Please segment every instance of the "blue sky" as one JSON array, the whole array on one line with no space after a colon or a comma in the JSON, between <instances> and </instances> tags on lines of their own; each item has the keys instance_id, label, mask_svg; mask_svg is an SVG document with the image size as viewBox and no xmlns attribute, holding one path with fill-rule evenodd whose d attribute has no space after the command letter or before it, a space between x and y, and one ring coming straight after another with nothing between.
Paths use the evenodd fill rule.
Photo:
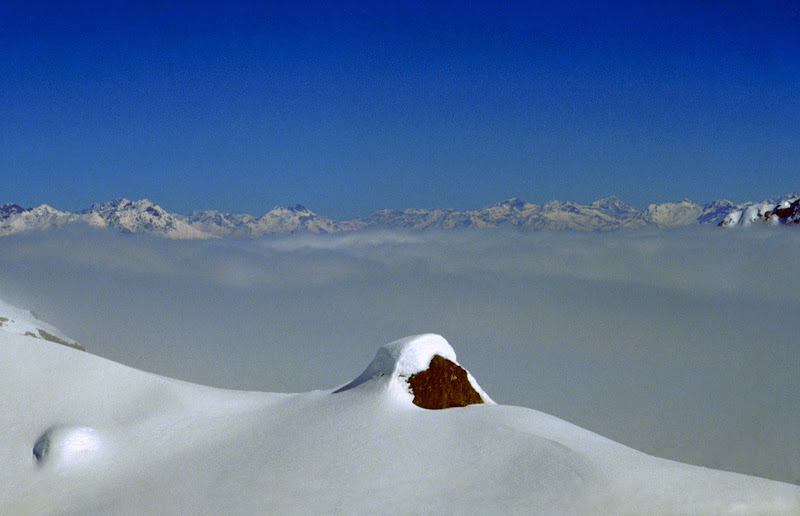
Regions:
<instances>
[{"instance_id":1,"label":"blue sky","mask_svg":"<svg viewBox=\"0 0 800 516\"><path fill-rule=\"evenodd\" d=\"M74 211L113 197L149 198L176 213L206 208L261 214L274 206L301 203L322 214L338 217L366 214L379 208L428 207L477 208L514 196L539 204L553 199L587 202L613 194L637 206L689 197L699 202L725 197L738 202L800 190L800 2L792 0L734 1L491 2L287 2L12 2L0 4L0 201L32 206L43 203Z\"/></svg>"}]
</instances>

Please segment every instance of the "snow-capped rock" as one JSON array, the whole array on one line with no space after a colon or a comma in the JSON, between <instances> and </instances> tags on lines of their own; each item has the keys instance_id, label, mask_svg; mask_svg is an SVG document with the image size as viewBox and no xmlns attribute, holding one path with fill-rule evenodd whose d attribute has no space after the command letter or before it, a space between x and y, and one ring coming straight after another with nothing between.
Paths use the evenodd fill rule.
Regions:
<instances>
[{"instance_id":1,"label":"snow-capped rock","mask_svg":"<svg viewBox=\"0 0 800 516\"><path fill-rule=\"evenodd\" d=\"M358 388L378 389L388 391L395 398L404 403L430 408L432 397L440 404L434 408L466 406L472 404L494 404L490 397L483 391L471 375L458 364L454 350L446 340L439 335L427 334L403 338L380 347L373 360L361 375L349 383L333 392L339 393ZM475 394L470 402L464 402L462 398L464 392ZM437 377L422 376L434 369L433 375ZM446 378L438 377L447 370Z\"/></svg>"},{"instance_id":2,"label":"snow-capped rock","mask_svg":"<svg viewBox=\"0 0 800 516\"><path fill-rule=\"evenodd\" d=\"M800 199L795 199L793 202L785 201L778 205L775 210L774 215L778 217L781 222L787 224L800 224Z\"/></svg>"}]
</instances>

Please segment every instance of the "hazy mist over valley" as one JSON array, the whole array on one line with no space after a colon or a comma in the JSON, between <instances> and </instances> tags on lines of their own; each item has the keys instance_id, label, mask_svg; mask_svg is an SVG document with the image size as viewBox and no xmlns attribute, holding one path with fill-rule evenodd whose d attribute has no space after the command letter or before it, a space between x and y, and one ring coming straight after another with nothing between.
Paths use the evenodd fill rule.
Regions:
<instances>
[{"instance_id":1,"label":"hazy mist over valley","mask_svg":"<svg viewBox=\"0 0 800 516\"><path fill-rule=\"evenodd\" d=\"M258 239L173 241L157 237L75 228L7 236L0 247L0 290L7 301L28 308L75 339L91 353L158 374L225 388L286 392L333 388L354 378L378 345L407 335L429 332L444 335L497 403L531 407L556 416L643 451L667 458L800 483L800 411L795 394L800 391L800 359L796 347L800 324L796 311L800 297L800 233L783 228L736 230L694 226L670 231L648 229L599 233L488 231L415 232L375 231L327 235L302 234Z\"/></svg>"}]
</instances>

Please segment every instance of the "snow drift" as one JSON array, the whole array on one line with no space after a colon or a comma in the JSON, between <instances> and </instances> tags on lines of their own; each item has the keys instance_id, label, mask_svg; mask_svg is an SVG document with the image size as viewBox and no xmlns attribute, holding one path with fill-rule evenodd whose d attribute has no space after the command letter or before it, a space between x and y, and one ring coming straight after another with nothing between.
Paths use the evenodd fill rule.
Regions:
<instances>
[{"instance_id":1,"label":"snow drift","mask_svg":"<svg viewBox=\"0 0 800 516\"><path fill-rule=\"evenodd\" d=\"M743 475L706 469L651 457L532 409L495 405L470 375L465 382L479 395L481 404L431 411L416 406L409 379L424 372L437 357L457 366L454 350L437 335L414 336L383 346L365 372L341 388L297 394L281 394L222 390L163 378L40 339L0 331L0 378L3 445L0 449L0 514L173 513L240 514L302 512L417 512L724 513L797 513L800 509L800 487Z\"/></svg>"}]
</instances>

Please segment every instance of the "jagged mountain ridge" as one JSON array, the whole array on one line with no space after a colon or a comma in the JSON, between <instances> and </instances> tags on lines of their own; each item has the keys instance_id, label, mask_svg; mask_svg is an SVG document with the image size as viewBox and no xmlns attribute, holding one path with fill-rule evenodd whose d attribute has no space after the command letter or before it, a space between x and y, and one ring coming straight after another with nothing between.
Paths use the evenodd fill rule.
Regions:
<instances>
[{"instance_id":1,"label":"jagged mountain ridge","mask_svg":"<svg viewBox=\"0 0 800 516\"><path fill-rule=\"evenodd\" d=\"M75 224L104 228L112 228L124 233L149 233L175 239L223 238L228 237L253 238L267 235L299 232L328 233L376 228L419 230L467 228L512 228L525 231L540 230L563 231L602 231L651 226L669 228L697 224L746 225L762 219L775 224L800 222L800 192L755 203L735 204L727 200L717 200L701 205L690 200L653 204L640 211L614 197L603 198L587 205L566 201L552 201L539 205L512 198L487 207L463 211L447 208L428 209L380 210L364 217L340 221L319 215L299 204L291 207L277 206L260 217L209 210L197 211L187 215L169 213L157 204L147 199L132 201L122 198L93 205L88 209L75 213L60 211L44 204L29 210L15 204L0 205L0 236L38 229L57 228Z\"/></svg>"}]
</instances>

